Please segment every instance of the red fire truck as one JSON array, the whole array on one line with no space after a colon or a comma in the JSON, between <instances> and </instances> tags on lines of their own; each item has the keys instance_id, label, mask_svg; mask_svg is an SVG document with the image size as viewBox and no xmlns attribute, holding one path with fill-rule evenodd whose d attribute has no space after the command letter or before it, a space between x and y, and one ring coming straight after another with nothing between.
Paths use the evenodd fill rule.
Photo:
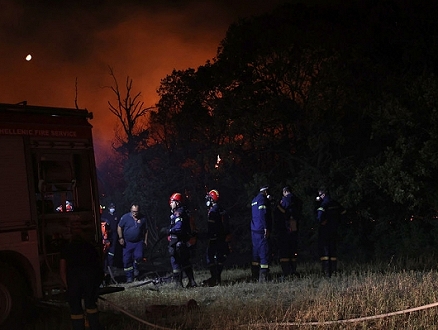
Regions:
<instances>
[{"instance_id":1,"label":"red fire truck","mask_svg":"<svg viewBox=\"0 0 438 330\"><path fill-rule=\"evenodd\" d=\"M84 109L76 109L34 106L29 106L24 102L20 104L0 104L0 329L12 329L15 321L22 316L29 298L43 299L50 296L62 288L59 272L59 260L60 250L70 237L70 225L80 223L87 238L94 242L97 249L101 250L100 220L96 173L91 126L92 113Z\"/></svg>"}]
</instances>

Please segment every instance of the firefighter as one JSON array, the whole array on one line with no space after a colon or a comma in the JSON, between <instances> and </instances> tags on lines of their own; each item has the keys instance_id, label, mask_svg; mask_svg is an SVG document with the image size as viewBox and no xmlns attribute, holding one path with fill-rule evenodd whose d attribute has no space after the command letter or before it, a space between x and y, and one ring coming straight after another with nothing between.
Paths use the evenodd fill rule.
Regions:
<instances>
[{"instance_id":1,"label":"firefighter","mask_svg":"<svg viewBox=\"0 0 438 330\"><path fill-rule=\"evenodd\" d=\"M95 330L103 329L100 324L97 306L98 293L103 277L103 273L99 255L96 249L91 243L86 241L82 236L82 231L80 222L71 224L71 241L61 250L60 261L60 272L61 278L67 290L67 298L70 309L73 330L85 330L85 322L84 313L82 305L82 299L84 300L84 304L90 329Z\"/></svg>"},{"instance_id":2,"label":"firefighter","mask_svg":"<svg viewBox=\"0 0 438 330\"><path fill-rule=\"evenodd\" d=\"M116 208L114 203L110 203L107 209L103 213L101 217L101 221L103 228L104 249L105 255L105 269L111 268L111 270L114 270L115 264L115 258L121 251L121 245L117 244L118 240L118 236L117 229L119 221L119 218L116 213Z\"/></svg>"},{"instance_id":3,"label":"firefighter","mask_svg":"<svg viewBox=\"0 0 438 330\"><path fill-rule=\"evenodd\" d=\"M275 222L278 235L279 260L282 271L283 277L286 277L292 275L298 275L296 270L297 264L298 230L298 221L300 214L300 206L301 204L296 196L292 192L290 186L285 186L282 190L282 197L275 210Z\"/></svg>"},{"instance_id":4,"label":"firefighter","mask_svg":"<svg viewBox=\"0 0 438 330\"><path fill-rule=\"evenodd\" d=\"M167 231L169 244L168 246L170 257L173 274L173 278L177 288L183 287L183 272L185 272L189 282L186 287L188 288L197 287L197 283L195 282L193 269L190 260L190 250L192 234L190 223L190 219L185 205L183 205L183 196L179 193L175 193L170 196L169 203L171 209L170 226Z\"/></svg>"},{"instance_id":5,"label":"firefighter","mask_svg":"<svg viewBox=\"0 0 438 330\"><path fill-rule=\"evenodd\" d=\"M318 246L322 270L325 277L331 277L337 270L337 230L341 217L343 217L346 211L339 203L330 197L326 188L320 188L318 191L318 195L316 199L320 204L317 210L317 220L319 224L318 241Z\"/></svg>"},{"instance_id":6,"label":"firefighter","mask_svg":"<svg viewBox=\"0 0 438 330\"><path fill-rule=\"evenodd\" d=\"M272 219L270 201L270 195L268 194L269 186L262 186L259 191L258 195L253 199L251 204L252 212L251 230L253 250L252 251L252 263L251 267L252 273L252 279L255 281L263 282L267 281L269 270L270 257L269 238L272 227Z\"/></svg>"},{"instance_id":7,"label":"firefighter","mask_svg":"<svg viewBox=\"0 0 438 330\"><path fill-rule=\"evenodd\" d=\"M203 286L208 286L212 287L221 284L221 275L226 259L230 252L228 244L231 238L229 226L228 216L225 210L218 204L219 200L219 192L216 190L210 190L205 198L208 211L208 234L209 240L207 250L207 264L211 277L203 282Z\"/></svg>"},{"instance_id":8,"label":"firefighter","mask_svg":"<svg viewBox=\"0 0 438 330\"><path fill-rule=\"evenodd\" d=\"M106 263L107 265L106 259L107 261L107 256L110 246L109 231L109 227L107 223L101 219L101 232L102 236L103 252L105 262L104 264L104 268L106 271L107 267Z\"/></svg>"},{"instance_id":9,"label":"firefighter","mask_svg":"<svg viewBox=\"0 0 438 330\"><path fill-rule=\"evenodd\" d=\"M145 217L139 212L139 204L132 204L129 212L122 216L117 227L118 239L119 244L123 246L123 260L124 270L126 277L126 283L132 283L135 277L139 276L138 264L143 258L143 252L144 245L147 245L148 230Z\"/></svg>"}]
</instances>

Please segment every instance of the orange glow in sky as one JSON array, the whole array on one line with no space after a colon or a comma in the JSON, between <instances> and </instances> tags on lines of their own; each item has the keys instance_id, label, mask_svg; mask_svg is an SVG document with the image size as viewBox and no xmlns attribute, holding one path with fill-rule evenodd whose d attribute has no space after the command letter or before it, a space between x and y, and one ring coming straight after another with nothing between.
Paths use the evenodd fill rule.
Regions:
<instances>
[{"instance_id":1,"label":"orange glow in sky","mask_svg":"<svg viewBox=\"0 0 438 330\"><path fill-rule=\"evenodd\" d=\"M133 94L141 93L145 107L154 106L158 99L156 92L161 80L171 73L173 69L182 70L199 67L215 56L217 49L229 26L239 18L258 14L273 9L275 5L284 1L227 1L223 0L197 1L124 1L122 5L115 1L89 1L86 5L70 1L24 0L19 2L14 0L3 0L0 13L0 103L15 103L26 101L31 105L66 107L75 108L76 86L77 81L77 105L93 112L94 139L98 162L104 158L114 136L114 131L117 121L108 109L108 101L115 102L114 94L108 87L114 84L108 67L113 69L122 92L128 75L133 81Z\"/></svg>"}]
</instances>

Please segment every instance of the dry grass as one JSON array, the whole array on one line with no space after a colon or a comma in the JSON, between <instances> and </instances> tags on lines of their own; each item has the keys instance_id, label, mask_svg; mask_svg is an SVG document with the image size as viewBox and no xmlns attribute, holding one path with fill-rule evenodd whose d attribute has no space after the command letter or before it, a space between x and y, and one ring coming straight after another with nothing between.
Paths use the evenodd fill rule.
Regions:
<instances>
[{"instance_id":1,"label":"dry grass","mask_svg":"<svg viewBox=\"0 0 438 330\"><path fill-rule=\"evenodd\" d=\"M438 319L438 310L434 308L393 316L358 322L323 325L310 325L306 323L349 319L388 313L433 303L437 301L438 275L436 270L409 271L390 269L386 266L362 268L358 266L344 270L335 277L326 280L320 276L318 264L301 265L302 276L282 282L276 280L263 284L246 282L250 270L225 270L223 278L226 285L218 287L200 287L192 289L175 289L172 283L155 287L153 283L104 296L108 302L100 301L99 307L102 312L102 320L108 330L123 329L130 330L155 329L151 326L125 316L114 308L114 304L143 320L158 327L173 329L336 329L434 329ZM197 300L198 308L189 309L183 306L191 299ZM208 277L206 272L195 272L196 277L199 282ZM272 274L279 273L279 269L273 267Z\"/></svg>"}]
</instances>

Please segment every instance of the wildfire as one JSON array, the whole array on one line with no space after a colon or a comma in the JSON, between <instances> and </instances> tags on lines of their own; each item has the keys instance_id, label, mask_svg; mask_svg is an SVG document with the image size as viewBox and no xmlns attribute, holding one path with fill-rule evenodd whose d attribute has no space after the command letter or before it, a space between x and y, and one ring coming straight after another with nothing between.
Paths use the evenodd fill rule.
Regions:
<instances>
[{"instance_id":1,"label":"wildfire","mask_svg":"<svg viewBox=\"0 0 438 330\"><path fill-rule=\"evenodd\" d=\"M219 155L217 155L217 160L215 166L215 168L219 168L219 166L221 162L222 159L221 159Z\"/></svg>"}]
</instances>

